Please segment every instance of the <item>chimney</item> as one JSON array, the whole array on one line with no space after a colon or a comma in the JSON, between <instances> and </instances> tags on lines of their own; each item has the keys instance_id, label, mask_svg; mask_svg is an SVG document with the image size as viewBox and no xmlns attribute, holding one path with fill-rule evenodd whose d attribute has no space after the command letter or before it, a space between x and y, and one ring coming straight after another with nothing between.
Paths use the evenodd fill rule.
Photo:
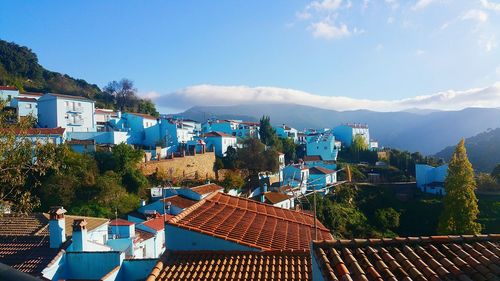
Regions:
<instances>
[{"instance_id":1,"label":"chimney","mask_svg":"<svg viewBox=\"0 0 500 281\"><path fill-rule=\"evenodd\" d=\"M64 215L67 211L61 206L55 206L50 208L49 215L50 220L49 223L49 230L50 244L50 248L58 248L66 241L65 226L65 219Z\"/></svg>"},{"instance_id":2,"label":"chimney","mask_svg":"<svg viewBox=\"0 0 500 281\"><path fill-rule=\"evenodd\" d=\"M86 251L87 249L87 221L84 219L75 219L72 225L73 233L72 237L72 241L73 251Z\"/></svg>"}]
</instances>

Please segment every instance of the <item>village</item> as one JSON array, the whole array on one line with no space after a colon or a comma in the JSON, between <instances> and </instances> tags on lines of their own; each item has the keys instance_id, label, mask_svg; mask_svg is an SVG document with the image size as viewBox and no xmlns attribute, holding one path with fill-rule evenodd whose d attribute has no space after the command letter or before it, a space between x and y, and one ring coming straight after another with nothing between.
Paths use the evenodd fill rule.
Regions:
<instances>
[{"instance_id":1,"label":"village","mask_svg":"<svg viewBox=\"0 0 500 281\"><path fill-rule=\"evenodd\" d=\"M54 206L44 211L21 215L11 211L9 202L2 201L0 221L0 261L18 271L8 273L13 280L29 280L33 276L47 280L379 280L437 280L455 276L481 276L481 281L500 275L498 264L499 235L426 236L399 238L387 229L380 229L383 234L392 233L390 238L346 239L348 235L327 228L324 218L329 212L318 213L329 197L338 200L357 180L367 184L402 184L404 192L395 194L403 201L416 192L445 196L444 184L448 168L448 164L413 163L414 174L398 175L407 177L403 183L388 175L391 151L371 138L368 124L351 123L339 124L332 128L296 129L285 124L271 126L269 118L263 117L260 122L211 118L200 122L173 115L154 116L95 107L94 101L84 97L46 93L23 92L12 86L0 86L0 98L8 102L4 110L12 112L11 123L30 118L34 119L34 127L10 131L18 140L28 140L34 145L66 145L79 154L91 154L125 145L143 153L137 166L145 176L164 174L164 180L147 188L148 198L142 198L134 210L109 217L82 216L68 213L69 206ZM250 154L248 162L258 159L272 164L256 167L231 161L231 155L246 151ZM273 150L274 137L293 143L292 153ZM237 184L227 178L241 178ZM251 157L269 155L272 159ZM352 198L341 204L352 204ZM272 133L266 135L263 126ZM262 150L250 150L254 145ZM340 156L351 161L339 161Z\"/></svg>"}]
</instances>

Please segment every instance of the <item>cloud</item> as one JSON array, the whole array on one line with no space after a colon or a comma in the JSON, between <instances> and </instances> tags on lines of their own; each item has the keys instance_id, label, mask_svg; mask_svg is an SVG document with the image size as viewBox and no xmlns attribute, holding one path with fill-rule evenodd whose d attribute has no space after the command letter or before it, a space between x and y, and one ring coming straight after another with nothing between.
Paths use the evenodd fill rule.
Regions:
<instances>
[{"instance_id":1,"label":"cloud","mask_svg":"<svg viewBox=\"0 0 500 281\"><path fill-rule=\"evenodd\" d=\"M312 30L312 33L315 38L334 39L338 39L352 35L346 24L341 24L337 26L335 24L331 23L327 20L323 20L323 21L312 23L309 28Z\"/></svg>"},{"instance_id":2,"label":"cloud","mask_svg":"<svg viewBox=\"0 0 500 281\"><path fill-rule=\"evenodd\" d=\"M486 9L495 11L500 12L500 3L496 3L492 1L488 0L481 0L481 2L482 6Z\"/></svg>"},{"instance_id":3,"label":"cloud","mask_svg":"<svg viewBox=\"0 0 500 281\"><path fill-rule=\"evenodd\" d=\"M395 10L399 8L399 4L398 0L385 0L385 2L391 9Z\"/></svg>"},{"instance_id":4,"label":"cloud","mask_svg":"<svg viewBox=\"0 0 500 281\"><path fill-rule=\"evenodd\" d=\"M269 87L225 86L207 84L191 86L156 98L155 101L158 106L182 110L197 105L214 105L223 106L245 104L297 104L342 111L348 110L367 109L377 111L394 111L412 108L447 110L457 110L469 107L500 107L500 81L491 86L464 90L449 90L427 95L423 95L405 99L393 100L378 100L360 99L338 96L321 96L302 91L285 88Z\"/></svg>"},{"instance_id":5,"label":"cloud","mask_svg":"<svg viewBox=\"0 0 500 281\"><path fill-rule=\"evenodd\" d=\"M391 24L394 23L395 19L395 18L391 16L387 18L387 24Z\"/></svg>"},{"instance_id":6,"label":"cloud","mask_svg":"<svg viewBox=\"0 0 500 281\"><path fill-rule=\"evenodd\" d=\"M306 11L301 11L303 12L298 12L296 13L296 17L301 20L306 20L310 18L311 18L311 13L310 13Z\"/></svg>"},{"instance_id":7,"label":"cloud","mask_svg":"<svg viewBox=\"0 0 500 281\"><path fill-rule=\"evenodd\" d=\"M314 1L309 4L306 9L314 9L320 11L334 11L338 9L341 5L342 4L342 0L324 0L322 1Z\"/></svg>"},{"instance_id":8,"label":"cloud","mask_svg":"<svg viewBox=\"0 0 500 281\"><path fill-rule=\"evenodd\" d=\"M493 35L489 36L481 36L478 41L479 46L485 51L488 52L490 52L497 48L498 44L497 45L496 37Z\"/></svg>"},{"instance_id":9,"label":"cloud","mask_svg":"<svg viewBox=\"0 0 500 281\"><path fill-rule=\"evenodd\" d=\"M415 53L416 56L421 56L427 53L423 50L419 49L417 49Z\"/></svg>"},{"instance_id":10,"label":"cloud","mask_svg":"<svg viewBox=\"0 0 500 281\"><path fill-rule=\"evenodd\" d=\"M370 0L363 0L362 5L362 9L363 11L367 9L370 2Z\"/></svg>"},{"instance_id":11,"label":"cloud","mask_svg":"<svg viewBox=\"0 0 500 281\"><path fill-rule=\"evenodd\" d=\"M418 10L423 9L430 5L432 3L437 1L435 0L418 0L412 8L414 10Z\"/></svg>"},{"instance_id":12,"label":"cloud","mask_svg":"<svg viewBox=\"0 0 500 281\"><path fill-rule=\"evenodd\" d=\"M482 23L486 22L488 19L488 15L486 12L479 10L474 9L467 11L461 18L461 20L472 20Z\"/></svg>"},{"instance_id":13,"label":"cloud","mask_svg":"<svg viewBox=\"0 0 500 281\"><path fill-rule=\"evenodd\" d=\"M498 76L500 76L500 66L498 66L495 71Z\"/></svg>"}]
</instances>

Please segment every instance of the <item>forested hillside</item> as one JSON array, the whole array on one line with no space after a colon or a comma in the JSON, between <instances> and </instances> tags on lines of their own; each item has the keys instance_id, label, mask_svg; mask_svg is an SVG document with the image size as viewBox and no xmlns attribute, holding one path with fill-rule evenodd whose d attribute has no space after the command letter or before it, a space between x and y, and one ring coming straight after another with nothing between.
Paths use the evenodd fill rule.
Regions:
<instances>
[{"instance_id":1,"label":"forested hillside","mask_svg":"<svg viewBox=\"0 0 500 281\"><path fill-rule=\"evenodd\" d=\"M465 144L469 159L476 171L487 172L487 173L491 172L496 165L500 163L500 128L492 130L489 130L472 137L465 139ZM436 157L443 158L448 162L451 157L454 147L450 146L437 153Z\"/></svg>"},{"instance_id":2,"label":"forested hillside","mask_svg":"<svg viewBox=\"0 0 500 281\"><path fill-rule=\"evenodd\" d=\"M42 92L43 93L49 92L72 95L83 96L95 100L97 107L117 109L134 112L138 112L157 115L154 104L149 100L139 98L136 94L136 90L130 80L124 79L119 82L110 82L102 91L97 85L89 83L82 79L77 79L68 75L48 70L39 64L37 56L32 50L27 47L11 42L0 40L0 85L8 85L15 86L22 91Z\"/></svg>"}]
</instances>

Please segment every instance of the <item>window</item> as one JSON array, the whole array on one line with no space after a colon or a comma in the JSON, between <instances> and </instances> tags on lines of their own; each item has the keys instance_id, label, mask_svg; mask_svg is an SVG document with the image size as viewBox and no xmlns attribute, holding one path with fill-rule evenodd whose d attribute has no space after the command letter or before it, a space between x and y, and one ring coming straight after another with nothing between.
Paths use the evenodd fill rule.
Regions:
<instances>
[{"instance_id":1,"label":"window","mask_svg":"<svg viewBox=\"0 0 500 281\"><path fill-rule=\"evenodd\" d=\"M32 104L27 104L26 103L25 108L30 109L32 108Z\"/></svg>"},{"instance_id":2,"label":"window","mask_svg":"<svg viewBox=\"0 0 500 281\"><path fill-rule=\"evenodd\" d=\"M66 101L65 104L68 108L69 105L69 101Z\"/></svg>"}]
</instances>

